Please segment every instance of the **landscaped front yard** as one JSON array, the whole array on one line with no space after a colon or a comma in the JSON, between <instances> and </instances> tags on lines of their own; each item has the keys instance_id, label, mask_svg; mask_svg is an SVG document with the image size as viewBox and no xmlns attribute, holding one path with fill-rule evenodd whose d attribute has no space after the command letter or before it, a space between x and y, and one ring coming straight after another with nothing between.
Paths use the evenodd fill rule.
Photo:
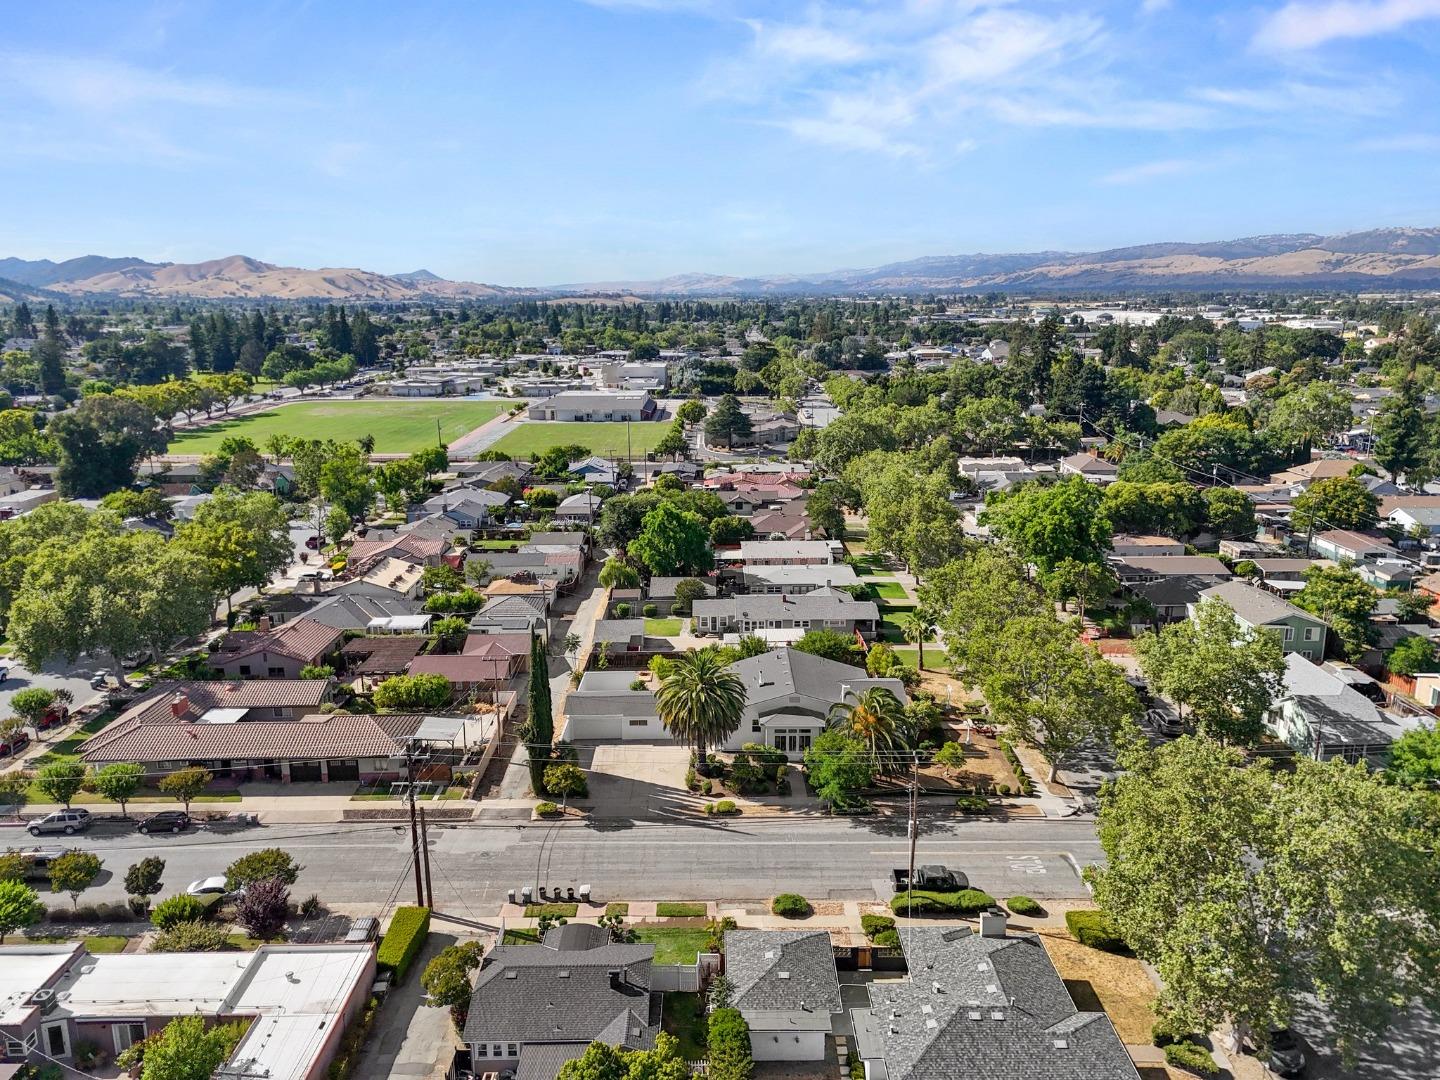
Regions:
<instances>
[{"instance_id":1,"label":"landscaped front yard","mask_svg":"<svg viewBox=\"0 0 1440 1080\"><path fill-rule=\"evenodd\" d=\"M1109 1015L1122 1042L1146 1045L1151 1044L1156 990L1140 960L1098 950L1078 943L1064 929L1039 929L1041 940L1079 1010L1102 1010Z\"/></svg>"},{"instance_id":2,"label":"landscaped front yard","mask_svg":"<svg viewBox=\"0 0 1440 1080\"><path fill-rule=\"evenodd\" d=\"M644 631L647 636L664 637L674 637L681 634L683 625L682 618L651 618L647 617L644 621Z\"/></svg>"},{"instance_id":3,"label":"landscaped front yard","mask_svg":"<svg viewBox=\"0 0 1440 1080\"><path fill-rule=\"evenodd\" d=\"M638 942L655 944L656 949L654 962L661 964L690 964L694 962L698 953L703 951L711 935L705 928L640 926L635 928Z\"/></svg>"}]
</instances>

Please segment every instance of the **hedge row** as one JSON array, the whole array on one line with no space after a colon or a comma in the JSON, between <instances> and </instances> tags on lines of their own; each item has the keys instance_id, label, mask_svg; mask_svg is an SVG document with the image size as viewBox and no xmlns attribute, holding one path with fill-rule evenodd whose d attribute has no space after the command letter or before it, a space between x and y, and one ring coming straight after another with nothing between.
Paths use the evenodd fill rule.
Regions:
<instances>
[{"instance_id":1,"label":"hedge row","mask_svg":"<svg viewBox=\"0 0 1440 1080\"><path fill-rule=\"evenodd\" d=\"M1066 913L1066 924L1069 931L1081 944L1104 951L1121 954L1128 952L1128 947L1115 926L1103 912L1093 909L1073 910Z\"/></svg>"},{"instance_id":2,"label":"hedge row","mask_svg":"<svg viewBox=\"0 0 1440 1080\"><path fill-rule=\"evenodd\" d=\"M1033 782L1024 769L1011 743L1004 739L997 740L1002 753L1010 765L1017 778L1019 793L1023 796L1028 797L1034 795L1034 787Z\"/></svg>"},{"instance_id":3,"label":"hedge row","mask_svg":"<svg viewBox=\"0 0 1440 1080\"><path fill-rule=\"evenodd\" d=\"M1218 1075L1220 1071L1210 1051L1193 1042L1180 1042L1164 1046L1165 1059L1168 1064L1202 1077L1213 1077Z\"/></svg>"},{"instance_id":4,"label":"hedge row","mask_svg":"<svg viewBox=\"0 0 1440 1080\"><path fill-rule=\"evenodd\" d=\"M975 914L992 907L996 903L990 895L980 890L966 888L957 892L938 892L926 890L915 890L896 894L890 902L891 910L898 915L914 914L919 915Z\"/></svg>"},{"instance_id":5,"label":"hedge row","mask_svg":"<svg viewBox=\"0 0 1440 1080\"><path fill-rule=\"evenodd\" d=\"M397 909L380 944L377 956L378 969L392 971L397 984L403 980L410 966L423 947L429 930L430 918L430 908L403 905Z\"/></svg>"}]
</instances>

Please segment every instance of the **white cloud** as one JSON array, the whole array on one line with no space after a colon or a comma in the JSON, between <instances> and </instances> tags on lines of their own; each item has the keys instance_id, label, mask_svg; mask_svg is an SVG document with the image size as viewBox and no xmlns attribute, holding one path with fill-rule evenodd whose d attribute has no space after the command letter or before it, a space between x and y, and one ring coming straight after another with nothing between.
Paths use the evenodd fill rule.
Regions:
<instances>
[{"instance_id":1,"label":"white cloud","mask_svg":"<svg viewBox=\"0 0 1440 1080\"><path fill-rule=\"evenodd\" d=\"M299 104L293 96L208 78L188 78L165 71L148 69L110 60L29 53L0 53L0 85L7 84L53 105L95 112L116 112L134 107L160 104L209 108L248 108L262 105Z\"/></svg>"},{"instance_id":2,"label":"white cloud","mask_svg":"<svg viewBox=\"0 0 1440 1080\"><path fill-rule=\"evenodd\" d=\"M1291 0L1262 22L1254 38L1254 46L1265 50L1282 51L1310 49L1334 40L1374 36L1391 32L1419 20L1440 18L1440 0Z\"/></svg>"},{"instance_id":3,"label":"white cloud","mask_svg":"<svg viewBox=\"0 0 1440 1080\"><path fill-rule=\"evenodd\" d=\"M1201 167L1200 163L1187 159L1162 159L1120 169L1098 178L1098 182L1105 185L1116 186L1140 184L1159 179L1191 173Z\"/></svg>"},{"instance_id":4,"label":"white cloud","mask_svg":"<svg viewBox=\"0 0 1440 1080\"><path fill-rule=\"evenodd\" d=\"M1172 4L1172 0L1142 0L1141 7L1141 13L1145 15L1152 15L1161 12L1170 8Z\"/></svg>"},{"instance_id":5,"label":"white cloud","mask_svg":"<svg viewBox=\"0 0 1440 1080\"><path fill-rule=\"evenodd\" d=\"M1363 139L1356 144L1356 149L1367 152L1424 153L1440 152L1440 135L1424 133L1406 133Z\"/></svg>"},{"instance_id":6,"label":"white cloud","mask_svg":"<svg viewBox=\"0 0 1440 1080\"><path fill-rule=\"evenodd\" d=\"M754 46L757 52L776 60L800 63L820 62L827 63L847 63L867 58L871 53L871 46L842 33L815 25L789 26L769 24L759 20L746 20L755 36Z\"/></svg>"}]
</instances>

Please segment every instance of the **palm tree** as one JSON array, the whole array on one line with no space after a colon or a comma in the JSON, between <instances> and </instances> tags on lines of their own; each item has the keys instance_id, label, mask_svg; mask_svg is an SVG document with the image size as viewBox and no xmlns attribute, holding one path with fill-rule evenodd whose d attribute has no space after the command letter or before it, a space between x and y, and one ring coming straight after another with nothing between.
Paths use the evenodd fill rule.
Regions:
<instances>
[{"instance_id":1,"label":"palm tree","mask_svg":"<svg viewBox=\"0 0 1440 1080\"><path fill-rule=\"evenodd\" d=\"M748 700L743 682L713 649L701 649L676 658L671 671L664 678L656 695L658 713L663 727L674 736L695 747L698 772L703 773L706 761L705 750L707 743L721 744L738 730Z\"/></svg>"},{"instance_id":2,"label":"palm tree","mask_svg":"<svg viewBox=\"0 0 1440 1080\"><path fill-rule=\"evenodd\" d=\"M857 696L853 690L847 693L844 700L831 707L827 725L833 730L840 730L859 738L869 745L872 760L879 768L881 752L891 753L907 749L905 712L903 704L888 687L870 687Z\"/></svg>"},{"instance_id":3,"label":"palm tree","mask_svg":"<svg viewBox=\"0 0 1440 1080\"><path fill-rule=\"evenodd\" d=\"M903 615L901 619L902 632L905 640L916 645L918 650L917 665L919 670L924 671L924 642L930 635L933 628L932 620L927 613L917 608Z\"/></svg>"}]
</instances>

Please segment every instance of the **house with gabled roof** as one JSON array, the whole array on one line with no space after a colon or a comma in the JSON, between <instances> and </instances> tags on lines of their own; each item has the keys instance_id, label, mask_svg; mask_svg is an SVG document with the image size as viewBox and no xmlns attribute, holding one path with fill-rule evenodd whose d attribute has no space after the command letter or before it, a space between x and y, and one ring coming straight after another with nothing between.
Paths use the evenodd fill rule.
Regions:
<instances>
[{"instance_id":1,"label":"house with gabled roof","mask_svg":"<svg viewBox=\"0 0 1440 1080\"><path fill-rule=\"evenodd\" d=\"M267 618L261 617L255 630L230 632L220 639L218 647L210 656L210 665L224 677L234 679L258 678L273 679L298 679L302 668L320 664L339 648L343 635L340 629L303 617L272 627Z\"/></svg>"},{"instance_id":2,"label":"house with gabled roof","mask_svg":"<svg viewBox=\"0 0 1440 1080\"><path fill-rule=\"evenodd\" d=\"M899 934L910 977L867 983L868 1007L850 1010L856 1051L864 1064L864 1080L1140 1080L1137 1068L1105 1012L1079 1010L1037 935L1008 932L1003 916L986 915L979 934L968 927L910 926Z\"/></svg>"},{"instance_id":3,"label":"house with gabled roof","mask_svg":"<svg viewBox=\"0 0 1440 1080\"><path fill-rule=\"evenodd\" d=\"M732 987L732 1003L749 1025L752 1057L755 1061L822 1061L826 1055L826 1041L843 1007L831 939L828 930L745 930L727 931L724 936L725 975Z\"/></svg>"},{"instance_id":4,"label":"house with gabled roof","mask_svg":"<svg viewBox=\"0 0 1440 1080\"><path fill-rule=\"evenodd\" d=\"M484 957L471 997L462 1038L469 1047L476 1073L511 1073L516 1080L553 1080L565 1063L581 1056L595 1040L622 1049L651 1049L661 1028L661 994L650 989L655 945L610 943L608 931L595 925L575 923L550 928L539 945L498 945Z\"/></svg>"}]
</instances>

